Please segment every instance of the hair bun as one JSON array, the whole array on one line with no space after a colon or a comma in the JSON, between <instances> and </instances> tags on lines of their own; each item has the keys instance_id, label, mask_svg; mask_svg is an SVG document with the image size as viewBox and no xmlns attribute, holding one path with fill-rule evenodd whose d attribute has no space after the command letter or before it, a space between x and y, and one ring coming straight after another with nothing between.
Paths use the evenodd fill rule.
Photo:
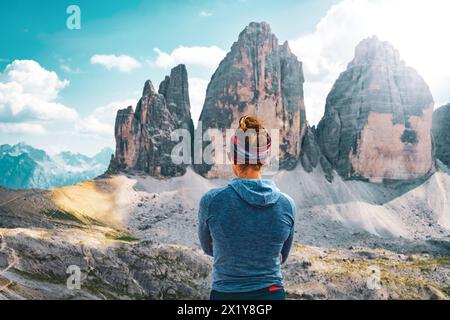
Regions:
<instances>
[{"instance_id":1,"label":"hair bun","mask_svg":"<svg viewBox=\"0 0 450 320\"><path fill-rule=\"evenodd\" d=\"M239 126L231 141L232 150L230 152L233 156L233 162L236 164L243 164L247 165L251 163L259 166L263 165L270 156L271 143L271 139L270 135L263 125L261 121L255 117L250 115L247 115L240 118L239 122Z\"/></svg>"},{"instance_id":2,"label":"hair bun","mask_svg":"<svg viewBox=\"0 0 450 320\"><path fill-rule=\"evenodd\" d=\"M249 129L253 129L258 131L263 127L259 120L252 116L248 115L241 117L240 121L239 122L239 128L243 130L244 132Z\"/></svg>"}]
</instances>

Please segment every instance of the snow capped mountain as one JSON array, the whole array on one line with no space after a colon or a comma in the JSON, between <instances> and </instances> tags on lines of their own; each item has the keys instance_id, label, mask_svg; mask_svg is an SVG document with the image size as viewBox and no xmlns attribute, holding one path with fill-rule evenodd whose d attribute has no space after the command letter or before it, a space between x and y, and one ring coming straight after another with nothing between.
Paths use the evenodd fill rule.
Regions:
<instances>
[{"instance_id":1,"label":"snow capped mountain","mask_svg":"<svg viewBox=\"0 0 450 320\"><path fill-rule=\"evenodd\" d=\"M77 153L67 152L62 152L52 157L42 150L36 149L24 143L19 143L13 146L5 144L0 146L0 186L12 189L28 189L32 188L51 189L60 186L70 185L93 178L104 173L108 166L112 152L110 148L105 148L96 155L91 157Z\"/></svg>"}]
</instances>

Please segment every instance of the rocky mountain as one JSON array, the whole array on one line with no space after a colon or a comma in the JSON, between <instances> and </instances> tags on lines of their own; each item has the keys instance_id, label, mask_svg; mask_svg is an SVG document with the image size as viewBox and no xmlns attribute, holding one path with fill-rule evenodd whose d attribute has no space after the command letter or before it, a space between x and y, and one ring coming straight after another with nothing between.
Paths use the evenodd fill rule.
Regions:
<instances>
[{"instance_id":1,"label":"rocky mountain","mask_svg":"<svg viewBox=\"0 0 450 320\"><path fill-rule=\"evenodd\" d=\"M304 81L302 64L290 50L287 42L281 45L267 23L258 23L252 22L240 34L238 40L232 46L231 50L222 61L215 72L208 86L206 97L200 119L202 125L200 129L202 134L209 129L233 129L237 127L239 118L244 114L252 114L263 120L267 129L280 129L280 168L285 169L293 169L297 165L301 147L301 141L306 125L303 86ZM211 177L223 175L229 168L218 165L200 165L195 168L202 175Z\"/></svg>"},{"instance_id":2,"label":"rocky mountain","mask_svg":"<svg viewBox=\"0 0 450 320\"><path fill-rule=\"evenodd\" d=\"M312 173L315 168L320 164L321 169L322 169L326 179L330 182L332 182L334 178L333 171L333 167L327 159L323 154L319 145L317 141L317 132L315 126L311 127L307 125L305 134L303 138L302 143L300 158L300 162L306 172Z\"/></svg>"},{"instance_id":3,"label":"rocky mountain","mask_svg":"<svg viewBox=\"0 0 450 320\"><path fill-rule=\"evenodd\" d=\"M188 75L184 65L179 65L171 70L171 74L161 82L158 93L149 79L145 84L142 97L138 103L135 110L131 107L118 111L115 125L116 153L110 164L110 172L125 171L141 171L154 176L171 177L185 174L187 164L176 165L172 160L171 156L172 150L179 141L172 141L171 134L178 129L187 129L193 138L194 128L190 112L190 105L188 89ZM188 145L192 146L192 142L188 140ZM187 155L189 160L191 155Z\"/></svg>"},{"instance_id":4,"label":"rocky mountain","mask_svg":"<svg viewBox=\"0 0 450 320\"><path fill-rule=\"evenodd\" d=\"M364 40L357 46L354 59L349 64L346 70L339 76L327 98L324 116L317 128L317 139L323 154L337 172L344 178L363 178L378 182L384 180L406 180L421 177L434 170L434 161L432 153L432 139L430 134L434 102L428 86L420 75L401 60L398 52L388 43L373 37Z\"/></svg>"},{"instance_id":5,"label":"rocky mountain","mask_svg":"<svg viewBox=\"0 0 450 320\"><path fill-rule=\"evenodd\" d=\"M90 157L77 153L63 152L52 157L48 155L45 151L37 149L23 143L20 143L12 146L6 144L0 146L0 186L13 189L28 189L33 188L50 189L61 186L74 184L83 181L91 179L102 174L106 171L112 152L110 148L105 148L97 155Z\"/></svg>"},{"instance_id":6,"label":"rocky mountain","mask_svg":"<svg viewBox=\"0 0 450 320\"><path fill-rule=\"evenodd\" d=\"M450 103L437 109L433 114L433 125L432 130L434 138L435 144L435 150L436 158L443 162L445 164L450 167Z\"/></svg>"},{"instance_id":7,"label":"rocky mountain","mask_svg":"<svg viewBox=\"0 0 450 320\"><path fill-rule=\"evenodd\" d=\"M239 118L244 114L252 114L262 119L267 129L277 129L279 133L279 152L279 168L291 170L300 162L306 171L310 172L320 164L328 181L333 181L333 170L346 179L367 179L374 182L389 180L407 180L423 177L435 169L431 131L434 102L428 86L420 75L401 60L398 51L389 44L374 37L363 40L356 48L354 58L336 81L326 100L325 113L317 128L309 126L306 120L303 93L303 75L302 64L290 50L287 41L281 46L267 23L251 22L241 33L229 52L219 65L209 83L196 137L201 137L210 129L236 129ZM134 112L132 107L119 111L116 120L116 157L111 161L110 172L129 171L142 171L154 176L172 177L185 174L186 164L175 164L170 157L175 143L171 138L171 133L178 128L186 128L191 135L189 160L195 149L194 159L199 160L210 142L193 141L194 129L190 113L187 72L184 66L180 64L160 83L158 94L149 80L145 85L143 96ZM223 156L222 163L218 158L214 164L203 163L194 165L195 171L208 178L230 177L230 166L221 164L225 162L226 152L216 152L214 156ZM224 147L228 142L223 132Z\"/></svg>"}]
</instances>

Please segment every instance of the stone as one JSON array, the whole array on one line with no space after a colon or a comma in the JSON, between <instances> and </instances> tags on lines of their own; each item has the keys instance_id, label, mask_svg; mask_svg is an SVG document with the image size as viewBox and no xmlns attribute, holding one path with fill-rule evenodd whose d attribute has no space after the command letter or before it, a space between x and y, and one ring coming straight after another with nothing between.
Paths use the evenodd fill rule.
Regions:
<instances>
[{"instance_id":1,"label":"stone","mask_svg":"<svg viewBox=\"0 0 450 320\"><path fill-rule=\"evenodd\" d=\"M435 145L435 156L446 165L450 168L450 104L443 106L433 112L433 122L432 129Z\"/></svg>"},{"instance_id":2,"label":"stone","mask_svg":"<svg viewBox=\"0 0 450 320\"><path fill-rule=\"evenodd\" d=\"M310 173L320 164L325 174L326 179L330 182L334 181L333 180L333 175L332 173L333 169L327 159L323 155L322 153L316 137L316 131L315 127L310 127L308 124L303 138L300 157L300 161L305 171Z\"/></svg>"},{"instance_id":3,"label":"stone","mask_svg":"<svg viewBox=\"0 0 450 320\"><path fill-rule=\"evenodd\" d=\"M172 141L172 133L178 129L187 129L190 135L188 144L192 147L192 139L194 131L194 126L191 118L188 88L188 75L184 65L179 65L171 70L171 74L161 82L158 93L150 80L145 82L142 97L138 103L135 111L130 107L118 111L115 124L116 154L110 165L110 172L127 171L141 171L153 176L162 177L172 177L184 174L189 163L175 164L171 159L172 150L180 141ZM189 155L190 159L192 152L192 148Z\"/></svg>"},{"instance_id":4,"label":"stone","mask_svg":"<svg viewBox=\"0 0 450 320\"><path fill-rule=\"evenodd\" d=\"M282 169L292 169L296 167L299 159L302 137L305 131L306 125L305 108L303 94L303 84L304 80L302 64L290 50L287 41L281 46L267 23L260 23L252 22L240 34L237 42L233 44L231 50L221 62L211 79L206 94L206 98L200 118L202 125L201 134L210 129L236 129L241 115L251 114L261 119L267 129L280 129L280 142L279 146L280 154L279 162ZM230 170L229 166L204 164L195 166L196 171L205 176L210 177L224 176Z\"/></svg>"},{"instance_id":5,"label":"stone","mask_svg":"<svg viewBox=\"0 0 450 320\"><path fill-rule=\"evenodd\" d=\"M317 127L317 137L323 153L334 169L345 179L367 179L374 182L380 182L386 180L406 180L418 178L426 175L434 170L434 161L432 153L432 139L430 134L434 104L430 90L422 77L413 69L407 66L400 58L398 51L388 43L373 37L364 40L357 46L354 59L349 64L346 70L339 76L327 98L324 116Z\"/></svg>"}]
</instances>

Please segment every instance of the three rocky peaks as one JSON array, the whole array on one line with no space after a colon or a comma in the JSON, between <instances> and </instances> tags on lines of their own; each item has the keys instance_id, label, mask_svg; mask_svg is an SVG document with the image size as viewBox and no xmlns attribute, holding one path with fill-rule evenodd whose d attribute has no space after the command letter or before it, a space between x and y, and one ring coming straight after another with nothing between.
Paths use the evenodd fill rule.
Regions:
<instances>
[{"instance_id":1,"label":"three rocky peaks","mask_svg":"<svg viewBox=\"0 0 450 320\"><path fill-rule=\"evenodd\" d=\"M328 180L332 182L334 170L346 179L366 179L377 182L385 180L407 180L424 176L434 171L435 165L432 131L434 102L428 86L419 74L400 60L399 54L389 43L380 41L375 37L363 40L356 48L355 57L337 80L327 98L324 116L317 127L310 127L306 119L303 89L304 78L302 64L290 50L287 42L281 45L267 23L252 23L243 30L229 52L219 65L208 86L200 120L202 125L197 128L197 136L201 136L209 128L225 129L236 128L241 114L252 114L262 119L268 129L279 129L279 168L289 170L294 169L299 161L308 173L320 164ZM188 156L193 157L194 127L190 112L187 71L183 64L173 69L160 85L157 93L150 81L146 81L142 97L134 110L131 106L118 112L115 125L116 153L111 162L109 172L128 171L141 171L154 176L167 177L184 175L187 164L175 165L171 159L172 148L180 142L172 142L171 135L174 130L181 128L187 129L191 134L191 152ZM229 168L223 165L195 164L194 169L201 175L210 178L226 176ZM434 135L446 139L450 138L434 131L447 132L450 122L439 122L439 129L433 129ZM442 153L448 157L448 147Z\"/></svg>"},{"instance_id":2,"label":"three rocky peaks","mask_svg":"<svg viewBox=\"0 0 450 320\"><path fill-rule=\"evenodd\" d=\"M115 126L116 148L116 155L111 161L109 171L131 170L142 171L154 176L174 176L183 175L186 170L186 165L176 165L172 163L171 153L176 144L171 138L171 134L177 129L187 129L193 137L194 127L191 117L188 87L188 78L186 69L184 65L180 65L172 69L171 74L162 81L157 92L150 80L146 81L142 97L139 101L134 112L132 107L118 111Z\"/></svg>"}]
</instances>

